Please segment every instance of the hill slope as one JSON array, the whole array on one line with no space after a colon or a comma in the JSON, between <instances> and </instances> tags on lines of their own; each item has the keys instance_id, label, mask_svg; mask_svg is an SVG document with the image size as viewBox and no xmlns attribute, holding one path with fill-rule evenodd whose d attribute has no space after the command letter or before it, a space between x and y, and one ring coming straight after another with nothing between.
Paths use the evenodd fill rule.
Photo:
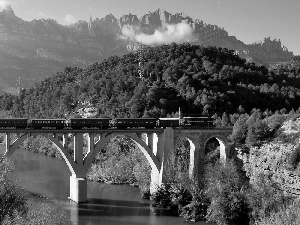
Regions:
<instances>
[{"instance_id":1,"label":"hill slope","mask_svg":"<svg viewBox=\"0 0 300 225\"><path fill-rule=\"evenodd\" d=\"M184 114L220 113L233 113L242 107L246 112L250 112L254 107L263 110L298 109L300 97L300 71L293 72L285 72L279 68L269 71L264 67L258 67L253 64L249 64L229 50L215 47L203 47L195 45L185 44L178 45L174 43L170 45L164 45L157 47L145 48L144 53L144 79L139 79L139 54L131 53L121 56L114 56L89 66L84 69L66 67L64 71L41 82L29 89L21 92L20 98L16 97L12 105L10 97L3 97L1 107L7 109L12 109L15 116L44 117L64 117L69 116L82 107L95 107L98 116L121 117L139 117L143 116L156 117L176 113L179 107Z\"/></svg>"}]
</instances>

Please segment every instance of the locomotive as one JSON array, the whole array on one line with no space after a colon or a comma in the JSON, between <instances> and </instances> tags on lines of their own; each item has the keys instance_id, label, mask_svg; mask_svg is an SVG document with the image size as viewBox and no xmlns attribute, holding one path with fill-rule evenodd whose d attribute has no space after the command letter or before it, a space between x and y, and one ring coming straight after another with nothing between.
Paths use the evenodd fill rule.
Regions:
<instances>
[{"instance_id":1,"label":"locomotive","mask_svg":"<svg viewBox=\"0 0 300 225\"><path fill-rule=\"evenodd\" d=\"M206 128L208 129L213 127L213 118L206 116L200 117L194 117L172 118L118 118L114 119L110 118L81 118L59 119L37 119L15 118L8 118L0 119L0 129L87 129L99 129L103 130L110 129L119 129L142 128L150 129L159 128L164 128L168 127L179 128Z\"/></svg>"}]
</instances>

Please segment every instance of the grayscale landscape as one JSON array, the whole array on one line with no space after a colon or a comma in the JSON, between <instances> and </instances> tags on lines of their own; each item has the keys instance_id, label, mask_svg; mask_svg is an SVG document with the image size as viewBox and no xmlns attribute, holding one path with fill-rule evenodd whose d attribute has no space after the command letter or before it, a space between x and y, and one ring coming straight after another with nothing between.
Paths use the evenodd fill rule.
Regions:
<instances>
[{"instance_id":1,"label":"grayscale landscape","mask_svg":"<svg viewBox=\"0 0 300 225\"><path fill-rule=\"evenodd\" d=\"M0 0L0 224L63 224L86 225L102 224L113 225L179 225L183 224L240 225L298 225L300 221L300 75L299 14L300 2L296 0L286 2L279 0L204 0L174 1L116 0L105 1L53 0Z\"/></svg>"}]
</instances>

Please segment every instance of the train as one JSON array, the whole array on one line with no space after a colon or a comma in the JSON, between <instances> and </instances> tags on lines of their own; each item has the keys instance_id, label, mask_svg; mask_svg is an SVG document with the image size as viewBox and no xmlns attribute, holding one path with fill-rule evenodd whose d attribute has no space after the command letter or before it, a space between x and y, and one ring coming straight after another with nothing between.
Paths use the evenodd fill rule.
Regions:
<instances>
[{"instance_id":1,"label":"train","mask_svg":"<svg viewBox=\"0 0 300 225\"><path fill-rule=\"evenodd\" d=\"M81 118L59 119L38 119L16 118L0 118L0 129L76 129L104 129L102 130L111 129L121 129L142 128L149 129L170 127L175 128L205 128L209 129L214 127L213 118L206 116L199 117L194 117L172 118L114 118L116 119L108 118Z\"/></svg>"}]
</instances>

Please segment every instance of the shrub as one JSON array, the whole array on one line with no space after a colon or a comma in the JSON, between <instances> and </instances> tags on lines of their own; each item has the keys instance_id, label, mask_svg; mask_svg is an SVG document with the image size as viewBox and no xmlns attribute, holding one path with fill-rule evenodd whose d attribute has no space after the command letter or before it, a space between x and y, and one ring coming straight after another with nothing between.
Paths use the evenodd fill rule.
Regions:
<instances>
[{"instance_id":1,"label":"shrub","mask_svg":"<svg viewBox=\"0 0 300 225\"><path fill-rule=\"evenodd\" d=\"M261 175L260 183L259 185L253 186L248 190L247 199L249 204L251 208L251 217L252 221L256 221L260 219L261 218L267 217L272 213L276 212L283 206L287 203L289 202L289 198L285 197L282 191L272 187L271 183L262 176Z\"/></svg>"},{"instance_id":2,"label":"shrub","mask_svg":"<svg viewBox=\"0 0 300 225\"><path fill-rule=\"evenodd\" d=\"M67 214L64 211L56 209L48 204L44 203L40 203L36 208L37 209L30 210L27 214L23 215L15 211L12 217L6 217L3 222L2 224L5 225L37 225L68 225L73 223L67 218Z\"/></svg>"},{"instance_id":3,"label":"shrub","mask_svg":"<svg viewBox=\"0 0 300 225\"><path fill-rule=\"evenodd\" d=\"M273 212L268 216L262 218L255 222L257 223L254 224L259 225L296 225L300 224L300 216L299 212L300 210L300 206L299 202L294 202L294 203L285 207L280 207L280 208L277 212Z\"/></svg>"},{"instance_id":4,"label":"shrub","mask_svg":"<svg viewBox=\"0 0 300 225\"><path fill-rule=\"evenodd\" d=\"M17 184L16 178L14 176L14 167L13 162L9 159L5 158L0 164L0 223L6 217L12 218L15 213L16 212L22 215L27 213L27 206L25 197L25 193Z\"/></svg>"},{"instance_id":5,"label":"shrub","mask_svg":"<svg viewBox=\"0 0 300 225\"><path fill-rule=\"evenodd\" d=\"M150 176L151 171L150 166L146 158L143 154L138 148L133 141L128 138L120 136L121 137L117 137L106 145L97 155L95 159L93 164L88 172L87 177L90 179L103 182L128 183L138 183L146 193L150 187Z\"/></svg>"},{"instance_id":6,"label":"shrub","mask_svg":"<svg viewBox=\"0 0 300 225\"><path fill-rule=\"evenodd\" d=\"M295 148L295 146L291 144L273 143L265 143L259 148L250 148L249 154L244 154L240 157L244 163L244 168L249 179L251 187L248 192L247 198L251 208L252 209L251 218L256 221L261 218L267 217L276 212L290 202L295 196L284 191L289 189L299 184L299 179L291 179L289 171L287 171L289 157Z\"/></svg>"},{"instance_id":7,"label":"shrub","mask_svg":"<svg viewBox=\"0 0 300 225\"><path fill-rule=\"evenodd\" d=\"M293 151L288 158L288 165L294 168L296 168L298 165L300 161L300 147L298 146L297 148L293 150Z\"/></svg>"},{"instance_id":8,"label":"shrub","mask_svg":"<svg viewBox=\"0 0 300 225\"><path fill-rule=\"evenodd\" d=\"M225 165L218 163L208 165L205 172L206 190L206 194L210 201L211 202L208 208L207 213L206 219L220 224L249 224L249 214L250 210L249 206L247 202L246 193L246 189L243 183L240 178L237 170L233 162L234 161L227 161Z\"/></svg>"},{"instance_id":9,"label":"shrub","mask_svg":"<svg viewBox=\"0 0 300 225\"><path fill-rule=\"evenodd\" d=\"M182 185L175 183L171 185L169 192L170 192L170 196L171 200L174 205L178 206L179 209L188 204L192 201L192 195L190 191L191 190L185 189L187 188L182 187Z\"/></svg>"},{"instance_id":10,"label":"shrub","mask_svg":"<svg viewBox=\"0 0 300 225\"><path fill-rule=\"evenodd\" d=\"M172 187L168 184L164 185L161 185L163 186L157 188L157 189L152 195L150 198L152 202L152 205L155 207L169 208L173 205L170 192L170 187Z\"/></svg>"},{"instance_id":11,"label":"shrub","mask_svg":"<svg viewBox=\"0 0 300 225\"><path fill-rule=\"evenodd\" d=\"M149 172L150 170L151 172L151 168L149 164L146 159L144 159L139 162L133 167L133 173L136 180L139 186L141 194L142 194L142 198L149 199L150 195L150 188L151 176Z\"/></svg>"},{"instance_id":12,"label":"shrub","mask_svg":"<svg viewBox=\"0 0 300 225\"><path fill-rule=\"evenodd\" d=\"M22 147L28 150L30 150L34 152L35 153L40 153L53 157L62 159L62 156L56 147L52 144L50 140L43 136L33 136L35 137L30 137L23 142Z\"/></svg>"},{"instance_id":13,"label":"shrub","mask_svg":"<svg viewBox=\"0 0 300 225\"><path fill-rule=\"evenodd\" d=\"M185 205L180 211L180 213L179 215L185 219L187 221L195 222L201 220L205 220L207 215L207 210L210 204L210 202L203 189L197 189L193 191L192 196L192 202L191 200L190 204Z\"/></svg>"}]
</instances>

